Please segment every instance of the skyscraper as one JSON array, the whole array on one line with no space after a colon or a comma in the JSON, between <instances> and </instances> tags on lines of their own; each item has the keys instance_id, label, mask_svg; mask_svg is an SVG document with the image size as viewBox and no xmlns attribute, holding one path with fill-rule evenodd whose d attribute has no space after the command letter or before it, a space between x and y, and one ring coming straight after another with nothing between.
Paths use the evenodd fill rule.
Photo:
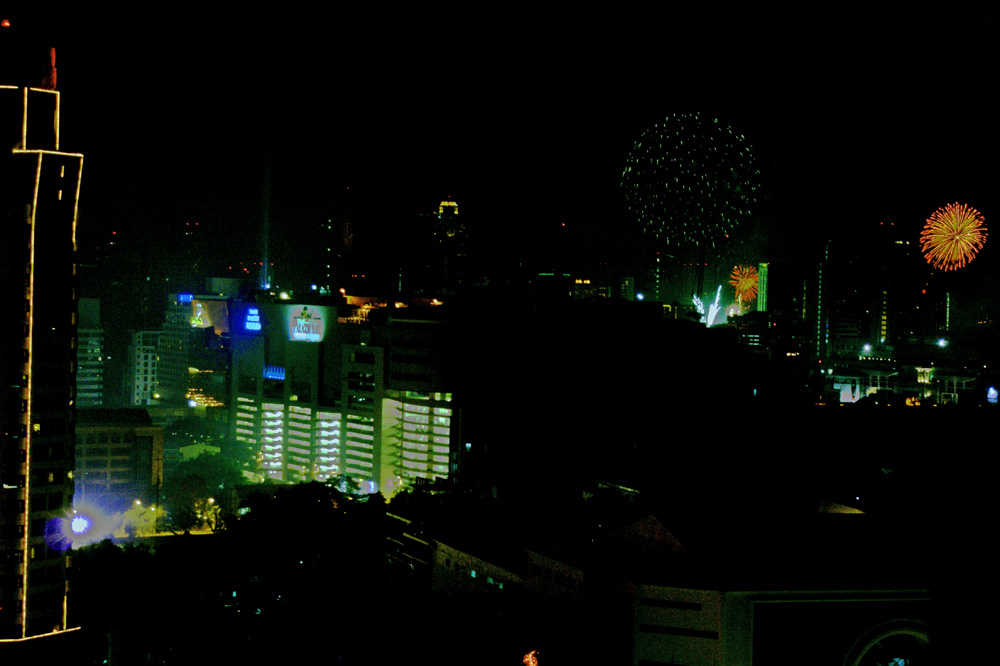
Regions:
<instances>
[{"instance_id":1,"label":"skyscraper","mask_svg":"<svg viewBox=\"0 0 1000 666\"><path fill-rule=\"evenodd\" d=\"M78 408L87 408L102 407L104 400L104 377L103 360L104 354L103 331L100 321L100 299L82 298L78 300L77 357L76 399L74 404Z\"/></svg>"},{"instance_id":2,"label":"skyscraper","mask_svg":"<svg viewBox=\"0 0 1000 666\"><path fill-rule=\"evenodd\" d=\"M51 527L68 514L73 494L77 306L76 299L75 228L83 155L61 150L59 131L60 94L55 89L55 52L47 48L31 50L31 44L20 43L5 22L0 29L0 209L0 278L5 287L0 293L0 307L7 317L0 331L0 580L0 641L20 641L67 630L67 557Z\"/></svg>"}]
</instances>

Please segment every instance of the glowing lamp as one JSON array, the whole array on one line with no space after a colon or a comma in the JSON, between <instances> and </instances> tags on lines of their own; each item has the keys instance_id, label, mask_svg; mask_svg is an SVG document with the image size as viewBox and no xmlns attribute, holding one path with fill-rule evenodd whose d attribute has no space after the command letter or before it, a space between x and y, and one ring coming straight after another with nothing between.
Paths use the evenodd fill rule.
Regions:
<instances>
[{"instance_id":1,"label":"glowing lamp","mask_svg":"<svg viewBox=\"0 0 1000 666\"><path fill-rule=\"evenodd\" d=\"M71 530L74 534L80 535L87 531L90 526L90 522L89 519L83 516L78 515L73 517L70 524Z\"/></svg>"}]
</instances>

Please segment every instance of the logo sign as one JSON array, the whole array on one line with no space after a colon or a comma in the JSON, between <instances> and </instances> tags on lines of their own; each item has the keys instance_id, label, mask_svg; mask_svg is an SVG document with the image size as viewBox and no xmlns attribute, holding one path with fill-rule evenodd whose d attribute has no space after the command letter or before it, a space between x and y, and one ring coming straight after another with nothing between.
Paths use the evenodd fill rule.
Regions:
<instances>
[{"instance_id":1,"label":"logo sign","mask_svg":"<svg viewBox=\"0 0 1000 666\"><path fill-rule=\"evenodd\" d=\"M314 306L296 306L288 307L289 339L295 341L321 342L325 333L325 321L326 315L325 308Z\"/></svg>"},{"instance_id":2,"label":"logo sign","mask_svg":"<svg viewBox=\"0 0 1000 666\"><path fill-rule=\"evenodd\" d=\"M260 331L262 328L261 316L258 307L249 307L247 313L244 325L245 330L250 331Z\"/></svg>"}]
</instances>

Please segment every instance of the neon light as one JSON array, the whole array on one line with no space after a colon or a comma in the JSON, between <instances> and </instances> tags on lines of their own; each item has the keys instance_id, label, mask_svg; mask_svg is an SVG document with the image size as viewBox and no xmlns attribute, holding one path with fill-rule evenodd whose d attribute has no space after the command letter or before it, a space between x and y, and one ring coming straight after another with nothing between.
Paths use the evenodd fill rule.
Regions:
<instances>
[{"instance_id":1,"label":"neon light","mask_svg":"<svg viewBox=\"0 0 1000 666\"><path fill-rule=\"evenodd\" d=\"M245 322L245 330L256 331L260 331L262 328L260 313L258 308L252 307L248 309L248 311Z\"/></svg>"},{"instance_id":2,"label":"neon light","mask_svg":"<svg viewBox=\"0 0 1000 666\"><path fill-rule=\"evenodd\" d=\"M27 404L25 412L25 424L26 428L25 449L24 526L22 561L24 563L22 575L22 587L23 593L21 615L22 638L27 637L27 608L28 574L30 558L29 535L31 500L30 488L31 470L32 430L31 425L33 403L32 399L33 391L33 347L34 329L33 325L34 303L35 236L36 224L37 200L43 155L39 154L37 164L30 219L29 282L29 327L27 369L26 376ZM25 91L25 114L26 116L27 91Z\"/></svg>"}]
</instances>

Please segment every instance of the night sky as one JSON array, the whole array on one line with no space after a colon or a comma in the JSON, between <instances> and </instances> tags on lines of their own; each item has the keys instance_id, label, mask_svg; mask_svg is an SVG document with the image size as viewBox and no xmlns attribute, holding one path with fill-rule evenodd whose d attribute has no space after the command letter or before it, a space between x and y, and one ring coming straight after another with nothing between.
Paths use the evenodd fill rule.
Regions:
<instances>
[{"instance_id":1,"label":"night sky","mask_svg":"<svg viewBox=\"0 0 1000 666\"><path fill-rule=\"evenodd\" d=\"M63 147L86 154L80 224L81 243L99 243L111 231L148 236L191 220L205 226L229 261L255 261L265 172L271 181L270 217L279 276L346 186L379 211L376 234L390 232L449 195L459 202L465 223L497 238L523 237L566 223L574 252L590 261L636 254L618 183L626 154L642 130L670 114L696 111L719 118L747 137L762 173L761 221L747 229L777 238L770 251L794 260L826 236L863 240L878 221L895 222L916 238L928 214L950 201L969 203L984 213L989 227L1000 211L994 184L997 131L989 101L996 59L987 50L995 31L987 15L895 16L758 15L732 18L721 26L687 14L589 16L534 13L483 16L337 9L325 15L282 9L260 14L203 15L172 12L148 18L78 10L45 27L57 48L63 104ZM992 271L991 242L968 271ZM781 262L783 256L746 258Z\"/></svg>"}]
</instances>

